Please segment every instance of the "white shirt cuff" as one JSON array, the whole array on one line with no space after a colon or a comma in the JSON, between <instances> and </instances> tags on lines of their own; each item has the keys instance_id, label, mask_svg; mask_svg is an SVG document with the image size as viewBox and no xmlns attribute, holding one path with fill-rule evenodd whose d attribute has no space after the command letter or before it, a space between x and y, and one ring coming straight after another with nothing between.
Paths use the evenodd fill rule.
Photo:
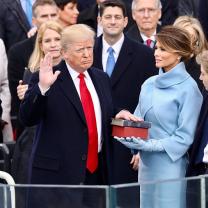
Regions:
<instances>
[{"instance_id":1,"label":"white shirt cuff","mask_svg":"<svg viewBox=\"0 0 208 208\"><path fill-rule=\"evenodd\" d=\"M38 86L42 95L45 96L46 92L50 89L50 87L46 89L43 89L38 82Z\"/></svg>"}]
</instances>

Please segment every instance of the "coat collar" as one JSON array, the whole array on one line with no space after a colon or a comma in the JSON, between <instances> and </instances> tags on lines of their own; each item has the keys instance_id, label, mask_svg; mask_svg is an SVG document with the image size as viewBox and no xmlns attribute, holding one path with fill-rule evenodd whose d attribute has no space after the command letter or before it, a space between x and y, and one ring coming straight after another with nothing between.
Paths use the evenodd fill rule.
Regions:
<instances>
[{"instance_id":1,"label":"coat collar","mask_svg":"<svg viewBox=\"0 0 208 208\"><path fill-rule=\"evenodd\" d=\"M128 65L131 63L134 52L134 49L132 45L132 41L124 35L124 41L121 48L118 58L116 62L115 67L112 74L111 79L110 77L111 81L112 87L116 85L120 78L127 69L128 71ZM101 36L97 38L95 45L94 56L94 64L92 64L98 68L103 70L102 61L102 50L103 46L102 41L102 34Z\"/></svg>"},{"instance_id":2,"label":"coat collar","mask_svg":"<svg viewBox=\"0 0 208 208\"><path fill-rule=\"evenodd\" d=\"M159 74L156 78L155 82L155 86L159 88L167 88L174 85L178 84L184 81L190 77L190 76L186 70L185 65L183 62L181 62L178 64L173 68L169 71L164 73L162 69L159 69Z\"/></svg>"},{"instance_id":3,"label":"coat collar","mask_svg":"<svg viewBox=\"0 0 208 208\"><path fill-rule=\"evenodd\" d=\"M74 107L77 111L84 123L86 123L84 113L80 99L77 91L72 79L70 75L67 67L65 61L60 61L62 62L58 65L54 67L54 71L59 70L61 71L60 75L58 77L58 81L61 88L63 92L69 101L70 102L72 103ZM102 104L104 103L105 98L103 94L103 90L101 85L99 79L96 75L95 69L94 68L90 68L87 70L92 80L94 86L98 95L101 106L101 109L103 113L103 108Z\"/></svg>"}]
</instances>

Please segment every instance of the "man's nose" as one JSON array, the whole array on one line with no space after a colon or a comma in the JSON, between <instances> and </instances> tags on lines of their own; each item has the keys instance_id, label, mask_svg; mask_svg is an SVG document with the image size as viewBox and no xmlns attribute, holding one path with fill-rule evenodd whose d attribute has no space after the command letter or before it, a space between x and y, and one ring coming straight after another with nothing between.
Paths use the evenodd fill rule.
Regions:
<instances>
[{"instance_id":1,"label":"man's nose","mask_svg":"<svg viewBox=\"0 0 208 208\"><path fill-rule=\"evenodd\" d=\"M114 24L115 24L115 17L112 17L111 19L111 23Z\"/></svg>"}]
</instances>

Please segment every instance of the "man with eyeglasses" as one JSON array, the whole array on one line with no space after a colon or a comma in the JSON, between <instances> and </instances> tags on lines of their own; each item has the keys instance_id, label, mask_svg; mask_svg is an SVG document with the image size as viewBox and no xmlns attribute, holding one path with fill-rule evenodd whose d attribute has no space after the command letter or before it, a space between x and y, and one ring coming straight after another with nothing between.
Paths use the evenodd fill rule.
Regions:
<instances>
[{"instance_id":1,"label":"man with eyeglasses","mask_svg":"<svg viewBox=\"0 0 208 208\"><path fill-rule=\"evenodd\" d=\"M131 40L124 35L123 31L127 24L128 20L126 13L125 4L119 0L107 0L100 5L100 16L99 21L103 29L103 35L97 38L94 49L94 61L93 65L107 73L110 78L113 94L113 99L116 106L123 109L127 109L131 112L135 112L134 111L138 102L140 88L143 82L149 77L153 75L157 72L154 65L153 51L144 45ZM138 157L132 155L130 151L118 142L113 140L113 151L114 163L112 171L114 178L113 182L116 184L135 182L137 181L137 173Z\"/></svg>"},{"instance_id":2,"label":"man with eyeglasses","mask_svg":"<svg viewBox=\"0 0 208 208\"><path fill-rule=\"evenodd\" d=\"M133 19L137 22L128 30L127 35L128 37L138 42L143 43L149 47L154 49L155 42L155 38L154 36L159 29L160 29L159 20L161 16L161 10L162 6L160 0L133 0L132 5L132 13Z\"/></svg>"},{"instance_id":3,"label":"man with eyeglasses","mask_svg":"<svg viewBox=\"0 0 208 208\"><path fill-rule=\"evenodd\" d=\"M99 10L100 8L100 4L106 1L107 0L95 0L96 3L91 5L90 7L85 9L81 12L80 13L78 17L78 23L80 23L85 24L93 28L97 35L98 36L100 36L102 34L103 30L101 25L99 24L98 19L100 14ZM127 15L129 19L127 26L125 30L127 31L128 28L133 24L133 20L131 16L131 12L130 5L129 1L132 1L130 0L125 0L124 2L127 8Z\"/></svg>"}]
</instances>

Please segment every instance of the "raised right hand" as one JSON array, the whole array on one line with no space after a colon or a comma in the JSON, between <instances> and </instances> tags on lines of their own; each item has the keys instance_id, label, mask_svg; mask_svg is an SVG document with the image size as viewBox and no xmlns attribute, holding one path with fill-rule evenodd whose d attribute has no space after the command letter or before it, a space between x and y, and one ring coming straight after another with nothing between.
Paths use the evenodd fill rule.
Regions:
<instances>
[{"instance_id":1,"label":"raised right hand","mask_svg":"<svg viewBox=\"0 0 208 208\"><path fill-rule=\"evenodd\" d=\"M40 87L44 90L46 90L55 82L57 78L60 73L60 71L55 71L55 73L53 73L52 64L52 57L49 52L48 54L46 54L44 58L41 60L40 64L39 79L39 83Z\"/></svg>"}]
</instances>

